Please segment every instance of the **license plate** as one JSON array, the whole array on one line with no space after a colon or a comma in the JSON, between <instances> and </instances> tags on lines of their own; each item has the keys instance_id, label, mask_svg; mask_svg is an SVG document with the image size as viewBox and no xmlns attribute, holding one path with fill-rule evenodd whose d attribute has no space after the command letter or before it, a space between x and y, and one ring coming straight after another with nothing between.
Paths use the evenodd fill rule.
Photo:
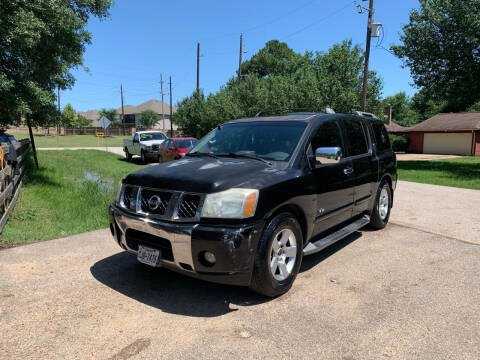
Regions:
<instances>
[{"instance_id":1,"label":"license plate","mask_svg":"<svg viewBox=\"0 0 480 360\"><path fill-rule=\"evenodd\" d=\"M158 261L160 257L160 250L156 249L149 248L141 245L139 245L137 257L137 260L145 264L153 266L157 266L158 265Z\"/></svg>"}]
</instances>

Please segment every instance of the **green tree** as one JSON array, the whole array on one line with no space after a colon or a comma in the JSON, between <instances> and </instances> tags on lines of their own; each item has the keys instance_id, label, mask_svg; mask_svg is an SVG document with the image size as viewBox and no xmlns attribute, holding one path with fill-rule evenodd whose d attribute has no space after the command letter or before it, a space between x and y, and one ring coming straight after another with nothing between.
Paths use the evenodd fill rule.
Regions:
<instances>
[{"instance_id":1,"label":"green tree","mask_svg":"<svg viewBox=\"0 0 480 360\"><path fill-rule=\"evenodd\" d=\"M139 119L140 124L147 128L151 128L152 127L159 121L159 117L157 113L152 110L147 109L141 112L140 121Z\"/></svg>"},{"instance_id":2,"label":"green tree","mask_svg":"<svg viewBox=\"0 0 480 360\"><path fill-rule=\"evenodd\" d=\"M109 120L110 120L112 125L117 124L119 119L118 116L117 110L113 108L109 109L103 108L99 111L99 119L104 116L105 117Z\"/></svg>"},{"instance_id":3,"label":"green tree","mask_svg":"<svg viewBox=\"0 0 480 360\"><path fill-rule=\"evenodd\" d=\"M87 119L86 117L80 114L78 114L76 119L75 124L77 126L83 127L87 127L92 125L92 120Z\"/></svg>"},{"instance_id":4,"label":"green tree","mask_svg":"<svg viewBox=\"0 0 480 360\"><path fill-rule=\"evenodd\" d=\"M416 124L421 121L420 114L417 113L413 107L413 101L407 96L405 92L400 92L392 96L386 97L383 102L385 108L392 105L392 120L396 123L402 126L406 127L410 127Z\"/></svg>"},{"instance_id":5,"label":"green tree","mask_svg":"<svg viewBox=\"0 0 480 360\"><path fill-rule=\"evenodd\" d=\"M437 101L446 100L446 111L463 111L479 99L480 89L480 0L420 0L420 8L411 10L409 23L403 27L403 33L400 38L403 44L391 47L395 54L403 60L405 66L409 67L415 84L424 91L431 98Z\"/></svg>"},{"instance_id":6,"label":"green tree","mask_svg":"<svg viewBox=\"0 0 480 360\"><path fill-rule=\"evenodd\" d=\"M62 114L61 121L63 125L70 127L76 126L77 116L75 111L71 104L67 104L64 108L62 112Z\"/></svg>"},{"instance_id":7,"label":"green tree","mask_svg":"<svg viewBox=\"0 0 480 360\"><path fill-rule=\"evenodd\" d=\"M350 40L335 45L325 53L306 53L302 55L294 52L285 43L271 41L249 60L242 64L242 81L232 77L218 92L207 97L201 92L196 92L179 102L173 120L186 134L201 137L219 124L235 118L252 117L261 111L264 115L273 114L284 114L296 111L324 111L327 106L339 112L349 112L360 108L360 96L362 87L363 65L363 53L359 46L354 46ZM383 105L380 99L382 88L382 81L374 72L370 72L367 99L368 110L378 115L383 115Z\"/></svg>"},{"instance_id":8,"label":"green tree","mask_svg":"<svg viewBox=\"0 0 480 360\"><path fill-rule=\"evenodd\" d=\"M76 0L62 1L40 0L31 1L17 0L0 1L0 107L2 111L0 125L18 124L22 115L33 125L44 126L55 122L58 117L54 103L55 99L54 91L58 85L63 89L71 87L74 83L74 79L70 72L71 68L82 66L82 58L86 45L91 42L91 36L85 27L91 16L105 18L111 5L112 0Z\"/></svg>"}]
</instances>

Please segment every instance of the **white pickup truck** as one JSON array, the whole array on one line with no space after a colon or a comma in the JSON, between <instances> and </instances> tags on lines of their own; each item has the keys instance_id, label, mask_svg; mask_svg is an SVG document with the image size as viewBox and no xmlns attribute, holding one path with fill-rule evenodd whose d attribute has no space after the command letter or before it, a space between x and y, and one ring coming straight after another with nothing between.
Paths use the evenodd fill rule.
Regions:
<instances>
[{"instance_id":1,"label":"white pickup truck","mask_svg":"<svg viewBox=\"0 0 480 360\"><path fill-rule=\"evenodd\" d=\"M153 159L158 160L160 155L161 149L161 144L167 139L166 135L159 131L139 131L134 134L132 139L123 139L124 149L125 155L127 160L130 161L133 155L137 155L141 157L143 163L147 163L148 160Z\"/></svg>"}]
</instances>

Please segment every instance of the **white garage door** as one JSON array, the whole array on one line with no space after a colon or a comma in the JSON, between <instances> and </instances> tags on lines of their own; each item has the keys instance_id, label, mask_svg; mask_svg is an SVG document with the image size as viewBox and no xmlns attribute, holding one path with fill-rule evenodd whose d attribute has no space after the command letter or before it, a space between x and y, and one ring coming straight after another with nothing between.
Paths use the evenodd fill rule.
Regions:
<instances>
[{"instance_id":1,"label":"white garage door","mask_svg":"<svg viewBox=\"0 0 480 360\"><path fill-rule=\"evenodd\" d=\"M424 133L424 141L423 152L427 154L441 154L464 155L471 155L472 135L471 133Z\"/></svg>"}]
</instances>

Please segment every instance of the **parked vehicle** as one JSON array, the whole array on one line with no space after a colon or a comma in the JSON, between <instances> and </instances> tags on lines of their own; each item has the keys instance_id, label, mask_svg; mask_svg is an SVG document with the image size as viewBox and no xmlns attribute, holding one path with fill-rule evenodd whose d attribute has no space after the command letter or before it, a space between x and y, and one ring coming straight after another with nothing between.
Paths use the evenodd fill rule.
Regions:
<instances>
[{"instance_id":1,"label":"parked vehicle","mask_svg":"<svg viewBox=\"0 0 480 360\"><path fill-rule=\"evenodd\" d=\"M140 156L143 163L147 163L149 159L158 161L160 155L161 145L168 137L160 131L139 131L134 134L133 139L125 139L123 140L125 156L129 162L134 154Z\"/></svg>"},{"instance_id":2,"label":"parked vehicle","mask_svg":"<svg viewBox=\"0 0 480 360\"><path fill-rule=\"evenodd\" d=\"M162 145L162 152L166 155L173 155L174 159L179 159L186 155L198 142L198 139L191 137L184 137L182 138L171 138L165 141Z\"/></svg>"},{"instance_id":3,"label":"parked vehicle","mask_svg":"<svg viewBox=\"0 0 480 360\"><path fill-rule=\"evenodd\" d=\"M375 229L383 229L388 222L397 180L396 159L383 123L370 114L295 114L283 116L234 120L220 126L201 139L183 159L142 169L126 176L120 185L116 202L110 206L110 228L115 240L123 249L136 254L139 261L152 266L162 266L198 278L215 282L248 286L255 291L266 296L277 296L289 290L298 273L303 256L315 253L367 225Z\"/></svg>"},{"instance_id":4,"label":"parked vehicle","mask_svg":"<svg viewBox=\"0 0 480 360\"><path fill-rule=\"evenodd\" d=\"M3 143L12 144L10 143L15 142L17 141L14 136L9 134L4 131L6 130L0 130L0 144Z\"/></svg>"}]
</instances>

